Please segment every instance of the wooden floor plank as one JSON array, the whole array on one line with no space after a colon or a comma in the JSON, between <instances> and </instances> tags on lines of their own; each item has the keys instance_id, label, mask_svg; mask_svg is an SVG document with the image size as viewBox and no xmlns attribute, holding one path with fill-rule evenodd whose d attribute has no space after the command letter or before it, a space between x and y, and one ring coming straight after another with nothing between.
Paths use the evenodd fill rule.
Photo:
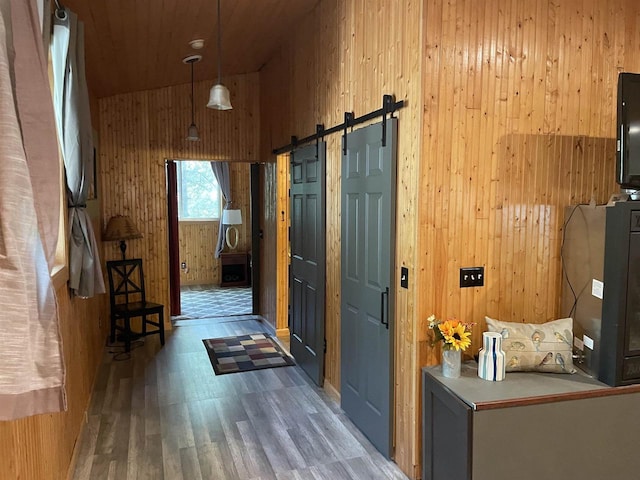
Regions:
<instances>
[{"instance_id":1,"label":"wooden floor plank","mask_svg":"<svg viewBox=\"0 0 640 480\"><path fill-rule=\"evenodd\" d=\"M115 346L107 347L88 410L89 420L80 436L73 479L133 479L299 480L406 479L397 466L383 458L354 425L347 419L337 403L322 390L316 387L297 366L268 369L215 376L202 339L271 331L259 319L242 317L183 323L168 333L165 346L161 349L155 337L136 344L128 357Z\"/></svg>"},{"instance_id":2,"label":"wooden floor plank","mask_svg":"<svg viewBox=\"0 0 640 480\"><path fill-rule=\"evenodd\" d=\"M158 434L146 435L145 440L144 454L142 457L142 461L141 465L138 465L137 473L137 477L127 477L127 480L151 480L156 479L160 480L165 479L162 458L162 441L161 436L158 432Z\"/></svg>"},{"instance_id":3,"label":"wooden floor plank","mask_svg":"<svg viewBox=\"0 0 640 480\"><path fill-rule=\"evenodd\" d=\"M182 470L182 475L184 479L195 480L206 480L212 477L202 477L197 450L195 446L180 449L180 453Z\"/></svg>"},{"instance_id":4,"label":"wooden floor plank","mask_svg":"<svg viewBox=\"0 0 640 480\"><path fill-rule=\"evenodd\" d=\"M198 447L198 455L201 472L203 479L217 479L234 480L242 478L238 474L228 446L225 442L215 442L203 445Z\"/></svg>"}]
</instances>

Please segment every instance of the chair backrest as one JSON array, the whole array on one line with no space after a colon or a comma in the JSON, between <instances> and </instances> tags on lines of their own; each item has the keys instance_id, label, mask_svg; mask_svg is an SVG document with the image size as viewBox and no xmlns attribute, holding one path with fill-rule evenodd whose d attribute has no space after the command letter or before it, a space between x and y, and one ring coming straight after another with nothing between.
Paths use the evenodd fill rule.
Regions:
<instances>
[{"instance_id":1,"label":"chair backrest","mask_svg":"<svg viewBox=\"0 0 640 480\"><path fill-rule=\"evenodd\" d=\"M124 260L107 261L110 295L110 302L112 307L117 304L139 302L145 302L146 298L142 263L142 259L128 259Z\"/></svg>"}]
</instances>

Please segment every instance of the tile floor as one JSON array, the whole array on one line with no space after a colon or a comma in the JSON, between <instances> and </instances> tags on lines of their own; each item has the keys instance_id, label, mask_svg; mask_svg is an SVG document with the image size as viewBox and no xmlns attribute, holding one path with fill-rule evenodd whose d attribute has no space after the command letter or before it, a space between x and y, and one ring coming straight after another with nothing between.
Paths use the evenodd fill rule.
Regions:
<instances>
[{"instance_id":1,"label":"tile floor","mask_svg":"<svg viewBox=\"0 0 640 480\"><path fill-rule=\"evenodd\" d=\"M172 317L173 320L181 320L230 316L252 314L252 291L251 287L226 287L222 288L216 285L181 286L181 315Z\"/></svg>"}]
</instances>

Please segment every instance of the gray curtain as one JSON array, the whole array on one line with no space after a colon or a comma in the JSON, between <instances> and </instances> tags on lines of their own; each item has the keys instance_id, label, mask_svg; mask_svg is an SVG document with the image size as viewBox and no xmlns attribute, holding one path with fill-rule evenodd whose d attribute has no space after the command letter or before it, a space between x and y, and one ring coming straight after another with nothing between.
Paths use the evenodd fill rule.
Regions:
<instances>
[{"instance_id":1,"label":"gray curtain","mask_svg":"<svg viewBox=\"0 0 640 480\"><path fill-rule=\"evenodd\" d=\"M54 288L51 282L49 262L53 260L55 242L57 238L60 188L55 125L38 9L35 0L0 0L0 123L2 133L0 143L0 301L0 321L3 339L0 343L0 420L9 420L26 416L63 410L66 406L64 386L65 375Z\"/></svg>"},{"instance_id":2,"label":"gray curtain","mask_svg":"<svg viewBox=\"0 0 640 480\"><path fill-rule=\"evenodd\" d=\"M54 103L60 143L62 147L67 181L70 237L69 242L69 286L77 296L85 298L93 297L97 293L104 293L105 289L97 246L91 220L86 210L86 203L91 179L93 178L94 155L88 92L85 76L84 55L83 25L74 13L67 9L63 19L56 15L54 19L54 30L52 44L52 59L54 78Z\"/></svg>"},{"instance_id":3,"label":"gray curtain","mask_svg":"<svg viewBox=\"0 0 640 480\"><path fill-rule=\"evenodd\" d=\"M211 164L212 169L225 200L225 209L229 208L232 204L229 166L228 162L218 162L212 161ZM218 259L224 248L224 241L227 227L223 225L221 216L219 224L219 234L214 257Z\"/></svg>"}]
</instances>

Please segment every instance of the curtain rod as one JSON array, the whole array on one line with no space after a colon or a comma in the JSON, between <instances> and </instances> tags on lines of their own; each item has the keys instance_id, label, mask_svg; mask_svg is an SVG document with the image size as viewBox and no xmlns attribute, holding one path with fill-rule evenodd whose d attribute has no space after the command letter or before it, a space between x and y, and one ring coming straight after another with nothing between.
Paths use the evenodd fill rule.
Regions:
<instances>
[{"instance_id":1,"label":"curtain rod","mask_svg":"<svg viewBox=\"0 0 640 480\"><path fill-rule=\"evenodd\" d=\"M403 100L395 102L393 95L383 95L382 108L371 112L359 117L355 117L353 112L345 112L345 121L328 129L324 129L324 125L320 124L316 126L316 133L310 135L301 139L294 136L291 137L291 143L273 150L272 152L276 155L293 151L299 146L321 139L325 136L340 131L344 131L345 139L343 143L343 153L346 153L347 144L346 140L347 129L378 117L382 117L382 146L386 145L386 121L387 114L392 116L395 111L405 106Z\"/></svg>"}]
</instances>

